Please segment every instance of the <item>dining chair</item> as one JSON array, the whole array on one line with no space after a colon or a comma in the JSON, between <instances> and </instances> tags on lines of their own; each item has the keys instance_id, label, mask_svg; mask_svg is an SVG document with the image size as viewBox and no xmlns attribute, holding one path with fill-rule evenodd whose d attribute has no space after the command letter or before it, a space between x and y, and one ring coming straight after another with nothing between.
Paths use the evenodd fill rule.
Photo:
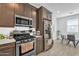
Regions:
<instances>
[{"instance_id":1,"label":"dining chair","mask_svg":"<svg viewBox=\"0 0 79 59\"><path fill-rule=\"evenodd\" d=\"M75 49L76 47L75 36L75 35L68 34L67 37L68 42L67 45L71 42L73 43Z\"/></svg>"},{"instance_id":2,"label":"dining chair","mask_svg":"<svg viewBox=\"0 0 79 59\"><path fill-rule=\"evenodd\" d=\"M61 34L61 40L63 44L63 40L66 38L63 37L65 36Z\"/></svg>"},{"instance_id":3,"label":"dining chair","mask_svg":"<svg viewBox=\"0 0 79 59\"><path fill-rule=\"evenodd\" d=\"M66 43L66 38L67 40L66 35L61 34L61 42L63 43L64 40Z\"/></svg>"}]
</instances>

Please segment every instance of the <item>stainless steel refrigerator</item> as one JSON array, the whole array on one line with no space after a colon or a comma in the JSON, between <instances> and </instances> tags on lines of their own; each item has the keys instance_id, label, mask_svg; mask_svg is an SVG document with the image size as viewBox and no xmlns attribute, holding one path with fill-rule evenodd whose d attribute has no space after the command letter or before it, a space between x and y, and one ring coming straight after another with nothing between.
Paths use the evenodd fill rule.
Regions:
<instances>
[{"instance_id":1,"label":"stainless steel refrigerator","mask_svg":"<svg viewBox=\"0 0 79 59\"><path fill-rule=\"evenodd\" d=\"M51 33L52 33L51 29L52 21L45 19L44 20L44 24L43 22L44 26L44 50L47 50L51 47L52 43L52 39L53 41L52 37Z\"/></svg>"}]
</instances>

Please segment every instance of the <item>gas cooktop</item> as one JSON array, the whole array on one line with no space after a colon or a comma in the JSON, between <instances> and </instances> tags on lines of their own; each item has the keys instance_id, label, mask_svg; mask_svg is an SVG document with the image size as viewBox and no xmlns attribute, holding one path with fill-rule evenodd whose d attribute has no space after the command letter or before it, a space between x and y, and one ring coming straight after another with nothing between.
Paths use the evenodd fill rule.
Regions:
<instances>
[{"instance_id":1,"label":"gas cooktop","mask_svg":"<svg viewBox=\"0 0 79 59\"><path fill-rule=\"evenodd\" d=\"M30 34L14 34L14 37L16 41L27 40L35 38L35 36L31 36Z\"/></svg>"}]
</instances>

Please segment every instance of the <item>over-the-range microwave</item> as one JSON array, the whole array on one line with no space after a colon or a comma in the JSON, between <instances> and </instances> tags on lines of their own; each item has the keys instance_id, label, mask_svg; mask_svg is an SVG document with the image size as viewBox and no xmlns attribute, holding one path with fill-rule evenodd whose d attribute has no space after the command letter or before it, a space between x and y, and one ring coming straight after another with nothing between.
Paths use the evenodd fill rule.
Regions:
<instances>
[{"instance_id":1,"label":"over-the-range microwave","mask_svg":"<svg viewBox=\"0 0 79 59\"><path fill-rule=\"evenodd\" d=\"M15 26L32 26L32 18L30 18L18 15L15 15Z\"/></svg>"}]
</instances>

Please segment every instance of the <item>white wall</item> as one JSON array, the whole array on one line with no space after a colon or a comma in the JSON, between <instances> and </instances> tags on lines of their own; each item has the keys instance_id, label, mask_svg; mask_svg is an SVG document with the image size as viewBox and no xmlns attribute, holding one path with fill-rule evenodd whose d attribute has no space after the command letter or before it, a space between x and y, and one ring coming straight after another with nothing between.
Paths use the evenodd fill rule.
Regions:
<instances>
[{"instance_id":1,"label":"white wall","mask_svg":"<svg viewBox=\"0 0 79 59\"><path fill-rule=\"evenodd\" d=\"M67 34L67 20L72 19L79 19L79 14L75 14L75 15L66 16L66 17L57 18L57 30L58 30L63 34Z\"/></svg>"},{"instance_id":2,"label":"white wall","mask_svg":"<svg viewBox=\"0 0 79 59\"><path fill-rule=\"evenodd\" d=\"M67 30L66 32L67 27L66 29L67 25L66 27L66 19L62 18L58 19L57 20L57 30L59 30L62 34L66 34Z\"/></svg>"},{"instance_id":3,"label":"white wall","mask_svg":"<svg viewBox=\"0 0 79 59\"><path fill-rule=\"evenodd\" d=\"M56 39L56 35L57 27L57 22L56 18L53 18L52 16L52 36L54 41Z\"/></svg>"}]
</instances>

